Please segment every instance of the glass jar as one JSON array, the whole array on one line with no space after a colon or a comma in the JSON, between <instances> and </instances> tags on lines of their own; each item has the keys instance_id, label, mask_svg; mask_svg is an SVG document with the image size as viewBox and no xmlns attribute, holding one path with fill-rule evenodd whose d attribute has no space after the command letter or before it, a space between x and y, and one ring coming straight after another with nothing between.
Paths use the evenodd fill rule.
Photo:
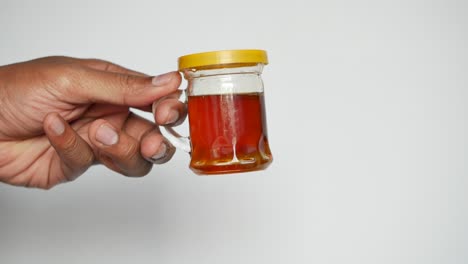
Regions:
<instances>
[{"instance_id":1,"label":"glass jar","mask_svg":"<svg viewBox=\"0 0 468 264\"><path fill-rule=\"evenodd\" d=\"M172 129L167 129L174 137L168 139L176 146L185 145L184 149L189 150L191 155L190 168L198 174L220 174L252 171L265 169L273 160L268 141L264 89L261 75L264 65L268 64L267 53L262 50L227 50L186 55L179 58L179 68L188 82L188 86L186 90L190 136L190 146L184 143Z\"/></svg>"}]
</instances>

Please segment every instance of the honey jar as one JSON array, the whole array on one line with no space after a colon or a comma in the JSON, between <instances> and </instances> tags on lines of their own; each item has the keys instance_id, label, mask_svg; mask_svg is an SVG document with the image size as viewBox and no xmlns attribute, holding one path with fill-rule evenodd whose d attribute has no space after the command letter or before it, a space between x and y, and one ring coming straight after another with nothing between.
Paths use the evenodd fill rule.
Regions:
<instances>
[{"instance_id":1,"label":"honey jar","mask_svg":"<svg viewBox=\"0 0 468 264\"><path fill-rule=\"evenodd\" d=\"M203 175L246 172L265 169L273 161L268 139L264 87L261 75L264 66L268 64L267 52L263 50L226 50L191 54L180 57L178 61L178 68L189 84L185 91L187 104L190 135L188 140L181 137L171 128L166 128L171 136L168 137L172 144L189 152L191 156L190 167L195 173Z\"/></svg>"}]
</instances>

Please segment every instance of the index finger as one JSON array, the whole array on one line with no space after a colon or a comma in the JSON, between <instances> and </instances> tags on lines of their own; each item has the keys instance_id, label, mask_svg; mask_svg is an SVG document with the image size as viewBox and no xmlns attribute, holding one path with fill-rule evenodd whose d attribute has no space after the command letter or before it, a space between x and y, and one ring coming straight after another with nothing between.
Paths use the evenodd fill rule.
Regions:
<instances>
[{"instance_id":1,"label":"index finger","mask_svg":"<svg viewBox=\"0 0 468 264\"><path fill-rule=\"evenodd\" d=\"M171 72L153 77L140 76L121 73L108 72L86 68L77 74L77 87L71 90L76 97L75 103L104 103L118 105L123 105L133 107L143 107L151 104L152 102L177 90L181 83L181 75L177 72Z\"/></svg>"}]
</instances>

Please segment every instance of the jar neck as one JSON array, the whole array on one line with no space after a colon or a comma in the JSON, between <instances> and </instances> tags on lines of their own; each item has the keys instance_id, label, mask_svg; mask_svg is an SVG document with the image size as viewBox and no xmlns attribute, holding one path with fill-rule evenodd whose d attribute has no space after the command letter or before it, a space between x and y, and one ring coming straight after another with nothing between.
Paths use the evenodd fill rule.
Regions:
<instances>
[{"instance_id":1,"label":"jar neck","mask_svg":"<svg viewBox=\"0 0 468 264\"><path fill-rule=\"evenodd\" d=\"M260 75L263 70L263 64L260 63L255 65L242 66L232 67L219 68L207 69L187 69L183 71L183 76L184 74L185 79L189 81L195 78L215 76L223 75L240 74L253 74Z\"/></svg>"},{"instance_id":2,"label":"jar neck","mask_svg":"<svg viewBox=\"0 0 468 264\"><path fill-rule=\"evenodd\" d=\"M255 65L251 65L239 67L235 67L211 69L201 69L185 70L184 75L188 82L187 93L188 96L208 95L225 94L232 94L259 93L263 92L263 83L261 77L261 73L263 68L263 64L257 64Z\"/></svg>"}]
</instances>

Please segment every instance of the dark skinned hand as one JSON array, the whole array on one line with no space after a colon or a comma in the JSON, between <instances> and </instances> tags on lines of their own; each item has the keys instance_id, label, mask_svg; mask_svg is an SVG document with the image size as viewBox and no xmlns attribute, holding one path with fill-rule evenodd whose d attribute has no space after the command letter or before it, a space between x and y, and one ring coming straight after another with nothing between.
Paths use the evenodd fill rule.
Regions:
<instances>
[{"instance_id":1,"label":"dark skinned hand","mask_svg":"<svg viewBox=\"0 0 468 264\"><path fill-rule=\"evenodd\" d=\"M101 164L121 174L129 176L142 176L148 174L154 163L166 163L172 156L175 150L164 138L159 131L159 125L174 125L182 122L186 115L186 108L177 100L181 77L179 73L172 72L154 77L130 70L109 62L95 59L80 59L65 57L48 57L0 67L0 181L14 185L48 189L60 183L74 180L94 164ZM156 123L151 122L131 112L130 107L150 112L153 101L157 106L154 112Z\"/></svg>"}]
</instances>

